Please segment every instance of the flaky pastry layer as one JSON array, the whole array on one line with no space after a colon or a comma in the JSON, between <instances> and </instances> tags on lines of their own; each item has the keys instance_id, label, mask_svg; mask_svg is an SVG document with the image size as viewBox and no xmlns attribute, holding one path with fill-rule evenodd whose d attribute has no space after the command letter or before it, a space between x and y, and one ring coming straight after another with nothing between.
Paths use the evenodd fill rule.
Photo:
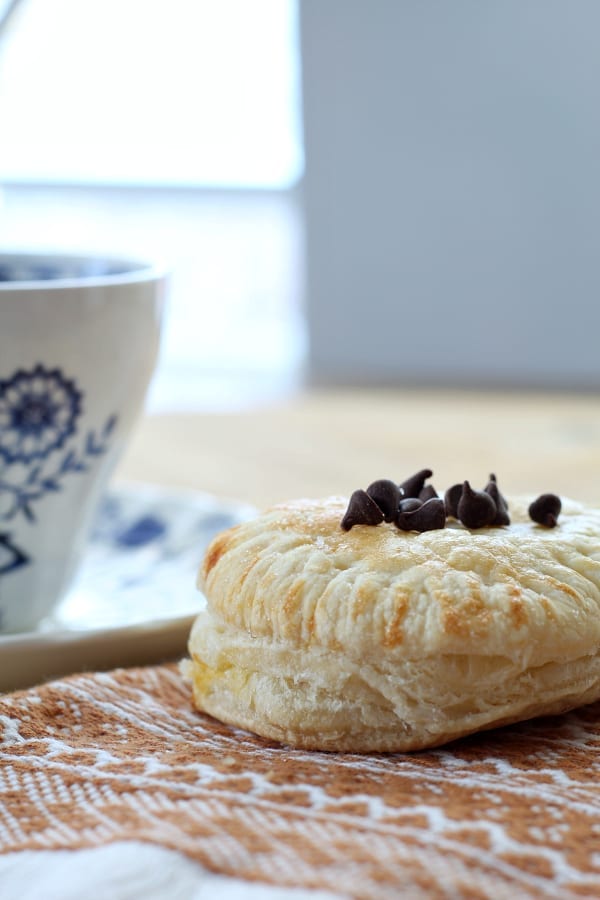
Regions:
<instances>
[{"instance_id":1,"label":"flaky pastry layer","mask_svg":"<svg viewBox=\"0 0 600 900\"><path fill-rule=\"evenodd\" d=\"M515 662L503 657L442 656L423 660L408 660L394 667L354 663L342 653L334 655L315 648L303 650L284 644L276 645L224 626L208 611L198 617L190 641L191 662L186 671L192 682L196 706L219 719L275 740L310 749L362 752L406 751L435 746L476 731L543 714L555 714L596 699L600 694L600 656L584 657L565 663L548 663L541 667L520 669Z\"/></svg>"},{"instance_id":2,"label":"flaky pastry layer","mask_svg":"<svg viewBox=\"0 0 600 900\"><path fill-rule=\"evenodd\" d=\"M336 498L320 502L306 501L279 507L218 537L207 552L199 582L209 604L191 631L189 672L197 706L220 719L296 746L330 750L365 751L411 750L436 745L468 733L541 714L557 713L600 697L600 512L565 501L558 529L545 529L527 519L527 500L511 500L511 526L471 531L454 522L445 529L421 534L400 532L392 525L358 526L345 533L339 527L346 501Z\"/></svg>"}]
</instances>

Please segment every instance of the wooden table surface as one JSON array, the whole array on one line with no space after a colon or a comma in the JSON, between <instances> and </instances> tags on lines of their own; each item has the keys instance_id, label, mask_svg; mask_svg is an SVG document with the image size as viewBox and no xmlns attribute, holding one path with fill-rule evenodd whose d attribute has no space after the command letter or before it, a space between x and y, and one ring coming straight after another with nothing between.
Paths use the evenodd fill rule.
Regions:
<instances>
[{"instance_id":1,"label":"wooden table surface","mask_svg":"<svg viewBox=\"0 0 600 900\"><path fill-rule=\"evenodd\" d=\"M434 470L433 484L441 491L454 482L467 478L477 487L483 487L491 471L496 473L502 491L507 494L552 492L600 505L600 396L587 394L507 393L413 390L347 390L307 391L277 405L227 414L156 415L141 420L116 475L118 479L144 481L201 490L227 498L239 499L261 507L295 497L314 497L348 493L382 476L400 480L426 466Z\"/></svg>"}]
</instances>

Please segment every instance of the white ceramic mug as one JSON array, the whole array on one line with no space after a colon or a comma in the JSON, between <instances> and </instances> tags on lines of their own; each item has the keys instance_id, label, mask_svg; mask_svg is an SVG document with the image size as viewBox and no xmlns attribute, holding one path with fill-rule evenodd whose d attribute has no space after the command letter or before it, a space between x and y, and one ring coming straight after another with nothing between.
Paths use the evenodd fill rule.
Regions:
<instances>
[{"instance_id":1,"label":"white ceramic mug","mask_svg":"<svg viewBox=\"0 0 600 900\"><path fill-rule=\"evenodd\" d=\"M84 550L90 524L108 477L126 442L142 405L157 358L161 317L166 289L166 276L162 269L129 261L96 258L0 253L0 632L26 631L48 615L66 592Z\"/></svg>"}]
</instances>

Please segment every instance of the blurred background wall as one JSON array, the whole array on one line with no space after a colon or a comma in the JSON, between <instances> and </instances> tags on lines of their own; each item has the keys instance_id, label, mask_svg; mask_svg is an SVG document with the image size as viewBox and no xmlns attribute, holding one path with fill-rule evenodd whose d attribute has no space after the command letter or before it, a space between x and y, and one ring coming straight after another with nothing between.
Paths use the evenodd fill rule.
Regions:
<instances>
[{"instance_id":1,"label":"blurred background wall","mask_svg":"<svg viewBox=\"0 0 600 900\"><path fill-rule=\"evenodd\" d=\"M306 158L305 192L308 269L308 310L311 372L319 381L573 387L600 388L600 52L600 4L593 0L375 0L302 0L301 9Z\"/></svg>"},{"instance_id":2,"label":"blurred background wall","mask_svg":"<svg viewBox=\"0 0 600 900\"><path fill-rule=\"evenodd\" d=\"M600 4L592 0L252 0L102 0L20 0L0 37L0 249L68 249L164 259L175 271L160 363L149 401L151 410L223 408L265 402L312 382L583 388L599 388L600 202ZM0 0L0 17L15 1Z\"/></svg>"},{"instance_id":3,"label":"blurred background wall","mask_svg":"<svg viewBox=\"0 0 600 900\"><path fill-rule=\"evenodd\" d=\"M308 263L308 309L311 367L316 379L337 381L600 387L600 153L600 5L594 0L453 0L376 0L304 0L301 4L306 156L305 196Z\"/></svg>"}]
</instances>

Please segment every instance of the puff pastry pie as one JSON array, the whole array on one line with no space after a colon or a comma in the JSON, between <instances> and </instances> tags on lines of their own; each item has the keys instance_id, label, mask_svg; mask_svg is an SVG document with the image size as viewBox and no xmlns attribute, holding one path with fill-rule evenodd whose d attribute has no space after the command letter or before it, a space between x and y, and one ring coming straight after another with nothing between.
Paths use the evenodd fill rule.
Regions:
<instances>
[{"instance_id":1,"label":"puff pastry pie","mask_svg":"<svg viewBox=\"0 0 600 900\"><path fill-rule=\"evenodd\" d=\"M544 714L556 714L600 698L600 511L564 500L558 527L544 529L527 515L531 498L510 500L510 526L469 529L452 517L443 528L418 533L400 530L393 524L357 525L346 531L340 525L348 500L332 498L284 504L218 536L208 549L198 580L208 602L192 628L187 666L196 707L223 721L297 747L339 751L409 751L439 745L466 734Z\"/></svg>"}]
</instances>

